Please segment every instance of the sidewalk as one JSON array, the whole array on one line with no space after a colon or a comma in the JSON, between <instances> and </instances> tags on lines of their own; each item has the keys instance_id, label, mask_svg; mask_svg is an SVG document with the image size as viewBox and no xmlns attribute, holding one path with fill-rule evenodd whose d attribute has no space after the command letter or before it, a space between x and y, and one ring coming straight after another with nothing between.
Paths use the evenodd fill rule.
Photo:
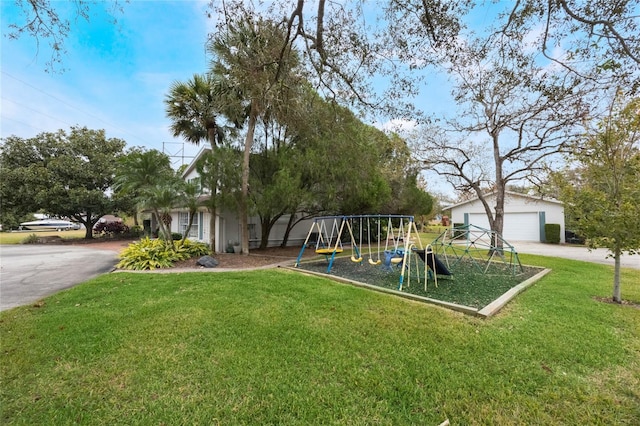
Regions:
<instances>
[{"instance_id":1,"label":"sidewalk","mask_svg":"<svg viewBox=\"0 0 640 426\"><path fill-rule=\"evenodd\" d=\"M515 242L510 242L515 248L518 253L532 254L570 259L610 265L614 266L614 258L607 258L608 250L601 248L589 251L587 247L559 244L546 244L537 242L525 241L517 241ZM640 253L632 256L625 254L621 256L621 267L640 269Z\"/></svg>"}]
</instances>

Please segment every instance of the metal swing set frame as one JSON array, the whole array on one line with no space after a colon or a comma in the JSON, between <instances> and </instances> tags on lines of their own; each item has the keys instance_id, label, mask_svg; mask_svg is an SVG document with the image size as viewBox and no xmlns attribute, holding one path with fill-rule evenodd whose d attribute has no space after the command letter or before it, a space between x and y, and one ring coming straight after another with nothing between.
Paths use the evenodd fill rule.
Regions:
<instances>
[{"instance_id":1,"label":"metal swing set frame","mask_svg":"<svg viewBox=\"0 0 640 426\"><path fill-rule=\"evenodd\" d=\"M343 241L348 234L351 248L351 261L355 263L361 263L364 244L363 239L365 225L369 257L368 263L373 266L380 265L391 272L394 265L400 268L398 290L402 290L406 275L407 280L406 285L410 285L411 273L411 257L415 257L416 272L420 277L420 272L418 268L418 253L423 252L420 257L425 256L423 273L425 292L427 287L427 275L432 275L437 288L437 274L435 270L431 272L429 262L432 266L435 262L435 255L429 246L423 248L413 216L405 215L387 215L375 214L373 215L341 215L316 217L313 221L304 243L295 262L295 267L299 267L304 253L307 248L313 247L316 254L324 256L328 264L326 273L331 272L336 256L344 252ZM373 260L371 233L371 221L377 224L376 240L377 244L377 259ZM383 233L381 225L383 221L387 222L386 237ZM394 232L393 221L399 222L398 232ZM358 224L359 240L355 235L353 230ZM384 251L381 244L381 238L385 238ZM381 253L384 254L385 260L381 260ZM427 256L431 256L431 262L427 261Z\"/></svg>"}]
</instances>

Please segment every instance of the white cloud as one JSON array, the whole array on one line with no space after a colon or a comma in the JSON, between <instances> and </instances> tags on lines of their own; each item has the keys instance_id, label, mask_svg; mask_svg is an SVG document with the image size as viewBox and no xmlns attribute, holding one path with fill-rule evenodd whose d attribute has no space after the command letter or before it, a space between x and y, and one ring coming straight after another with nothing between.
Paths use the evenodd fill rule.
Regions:
<instances>
[{"instance_id":1,"label":"white cloud","mask_svg":"<svg viewBox=\"0 0 640 426\"><path fill-rule=\"evenodd\" d=\"M373 125L381 130L398 133L401 134L413 130L417 127L418 123L414 120L396 119L392 119L388 121L383 123L377 122Z\"/></svg>"},{"instance_id":2,"label":"white cloud","mask_svg":"<svg viewBox=\"0 0 640 426\"><path fill-rule=\"evenodd\" d=\"M544 25L540 24L527 33L523 38L523 43L525 53L533 53L537 51L544 29Z\"/></svg>"}]
</instances>

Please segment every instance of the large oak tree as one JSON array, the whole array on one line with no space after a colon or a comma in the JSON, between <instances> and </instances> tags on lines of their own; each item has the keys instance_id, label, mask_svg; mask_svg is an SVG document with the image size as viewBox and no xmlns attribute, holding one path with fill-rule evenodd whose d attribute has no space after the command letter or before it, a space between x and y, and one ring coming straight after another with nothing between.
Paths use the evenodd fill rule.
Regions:
<instances>
[{"instance_id":1,"label":"large oak tree","mask_svg":"<svg viewBox=\"0 0 640 426\"><path fill-rule=\"evenodd\" d=\"M110 195L114 182L117 160L122 154L126 144L123 140L106 137L104 130L91 130L84 127L72 127L68 133L63 130L53 133L43 133L28 139L12 136L3 140L0 155L1 166L0 171L2 210L29 212L41 211L53 216L68 218L83 224L86 230L85 238L92 239L92 227L103 215L120 210L119 200Z\"/></svg>"},{"instance_id":2,"label":"large oak tree","mask_svg":"<svg viewBox=\"0 0 640 426\"><path fill-rule=\"evenodd\" d=\"M535 56L524 52L521 42L498 38L491 47L481 44L464 46L457 57L447 65L454 80L453 96L460 107L458 117L415 135L415 151L428 169L444 177L458 192L475 194L483 205L491 230L502 234L504 223L504 205L507 186L515 182L533 178L542 171L546 163L567 149L572 136L581 131L581 124L590 112L588 89L581 78L564 69L541 66ZM489 194L495 194L495 205L489 205Z\"/></svg>"}]
</instances>

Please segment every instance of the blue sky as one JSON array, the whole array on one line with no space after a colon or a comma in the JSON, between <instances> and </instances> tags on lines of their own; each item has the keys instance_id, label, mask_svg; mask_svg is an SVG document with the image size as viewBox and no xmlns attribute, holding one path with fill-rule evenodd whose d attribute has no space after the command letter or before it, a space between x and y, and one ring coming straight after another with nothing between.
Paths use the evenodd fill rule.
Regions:
<instances>
[{"instance_id":1,"label":"blue sky","mask_svg":"<svg viewBox=\"0 0 640 426\"><path fill-rule=\"evenodd\" d=\"M24 36L18 40L8 40L5 36L9 23L16 21L19 9L13 0L0 0L2 23L2 71L0 75L2 101L1 108L1 138L13 135L30 138L41 132L68 128L73 125L86 126L93 129L105 129L108 137L122 138L131 146L141 146L163 150L173 153L180 152L182 140L172 136L168 130L169 122L165 115L163 101L173 80L185 81L194 74L206 71L209 62L205 52L205 40L214 23L205 16L208 1L160 1L134 0L123 4L125 13L117 13L117 26L111 23L111 18L99 8L93 8L90 23L80 19L76 21L66 42L67 53L63 58L64 73L48 73L45 69L51 53L46 41L42 42L39 51L34 39ZM442 108L442 96L447 94L442 84L433 84L432 77L425 86L419 100L423 107L432 99L439 100L432 105ZM72 16L72 8L54 0L56 7ZM185 152L192 156L199 148L185 143Z\"/></svg>"},{"instance_id":2,"label":"blue sky","mask_svg":"<svg viewBox=\"0 0 640 426\"><path fill-rule=\"evenodd\" d=\"M66 42L67 53L63 57L63 73L46 72L46 64L52 55L46 40L42 42L39 51L34 39L24 36L18 40L10 40L5 37L9 23L17 21L19 9L13 0L0 0L2 25L0 86L1 102L0 137L17 136L28 138L45 131L67 130L74 125L106 130L107 136L124 139L128 145L157 149L173 156L174 167L188 161L200 148L172 136L169 130L170 121L166 118L163 101L173 81L186 81L195 73L206 72L209 59L205 52L205 42L215 23L206 16L207 0L162 1L158 0L133 0L123 4L124 13L116 13L117 25L112 25L112 18L98 7L92 9L90 23L80 19L72 21L72 29ZM427 114L442 114L453 110L446 77L430 73L415 103ZM67 11L66 17L73 17L71 3L51 0L61 12ZM481 11L470 21L476 25L485 26L490 14ZM433 180L428 188L450 193L452 189L445 185L435 189Z\"/></svg>"},{"instance_id":3,"label":"blue sky","mask_svg":"<svg viewBox=\"0 0 640 426\"><path fill-rule=\"evenodd\" d=\"M118 23L114 26L106 14L91 16L91 21L78 20L66 42L67 53L63 58L64 73L46 73L45 68L51 52L46 42L41 43L39 51L34 39L27 37L9 41L5 36L8 24L17 16L18 10L13 1L2 0L0 4L2 20L1 61L0 85L1 89L1 137L11 136L32 137L44 131L68 130L72 125L86 126L93 129L105 129L108 137L123 138L129 146L141 146L163 150L170 154L182 155L182 140L172 136L168 129L169 121L165 115L163 101L173 80L185 81L195 73L205 72L208 62L204 48L210 22L205 15L206 1L132 1L124 6L125 12L117 15ZM185 143L184 153L187 157L194 154L200 148Z\"/></svg>"}]
</instances>

